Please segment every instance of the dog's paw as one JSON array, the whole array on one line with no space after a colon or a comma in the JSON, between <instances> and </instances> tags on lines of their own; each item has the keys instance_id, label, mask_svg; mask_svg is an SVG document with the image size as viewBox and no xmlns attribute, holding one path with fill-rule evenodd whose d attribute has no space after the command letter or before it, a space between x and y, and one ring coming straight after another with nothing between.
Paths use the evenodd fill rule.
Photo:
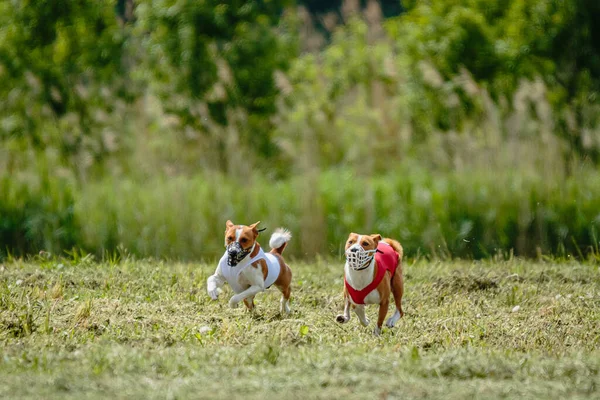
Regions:
<instances>
[{"instance_id":1,"label":"dog's paw","mask_svg":"<svg viewBox=\"0 0 600 400\"><path fill-rule=\"evenodd\" d=\"M282 298L280 302L280 314L285 315L289 315L291 311L289 304L289 301L283 298Z\"/></svg>"},{"instance_id":2,"label":"dog's paw","mask_svg":"<svg viewBox=\"0 0 600 400\"><path fill-rule=\"evenodd\" d=\"M349 318L342 314L339 315L337 315L335 320L337 320L335 321L342 324L348 322Z\"/></svg>"},{"instance_id":3,"label":"dog's paw","mask_svg":"<svg viewBox=\"0 0 600 400\"><path fill-rule=\"evenodd\" d=\"M208 293L212 300L217 300L218 298L218 289L213 289L215 290L208 291Z\"/></svg>"},{"instance_id":4,"label":"dog's paw","mask_svg":"<svg viewBox=\"0 0 600 400\"><path fill-rule=\"evenodd\" d=\"M365 327L369 325L370 321L370 319L369 318L365 318L365 319L360 321L363 326L365 326Z\"/></svg>"},{"instance_id":5,"label":"dog's paw","mask_svg":"<svg viewBox=\"0 0 600 400\"><path fill-rule=\"evenodd\" d=\"M230 299L229 304L230 308L234 309L238 307L239 305L239 301L238 301L235 297L235 296Z\"/></svg>"},{"instance_id":6,"label":"dog's paw","mask_svg":"<svg viewBox=\"0 0 600 400\"><path fill-rule=\"evenodd\" d=\"M375 336L379 336L381 335L381 331L382 331L380 327L378 326L376 326L373 332L373 333Z\"/></svg>"},{"instance_id":7,"label":"dog's paw","mask_svg":"<svg viewBox=\"0 0 600 400\"><path fill-rule=\"evenodd\" d=\"M392 328L395 326L396 322L398 322L400 319L402 315L397 309L396 311L391 317L387 319L386 324L387 327Z\"/></svg>"}]
</instances>

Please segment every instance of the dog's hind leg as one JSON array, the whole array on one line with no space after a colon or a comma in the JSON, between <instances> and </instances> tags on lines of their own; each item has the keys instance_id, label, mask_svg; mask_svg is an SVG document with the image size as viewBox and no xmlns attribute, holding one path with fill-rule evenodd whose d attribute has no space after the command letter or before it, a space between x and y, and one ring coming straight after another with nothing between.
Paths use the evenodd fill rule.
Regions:
<instances>
[{"instance_id":1,"label":"dog's hind leg","mask_svg":"<svg viewBox=\"0 0 600 400\"><path fill-rule=\"evenodd\" d=\"M398 320L401 318L401 315L397 308L396 310L392 316L386 321L386 326L390 328L393 328Z\"/></svg>"},{"instance_id":2,"label":"dog's hind leg","mask_svg":"<svg viewBox=\"0 0 600 400\"><path fill-rule=\"evenodd\" d=\"M280 312L286 315L290 313L289 301L291 293L291 288L292 272L290 268L284 263L282 258L279 255L279 260L281 269L278 277L274 284L281 291L282 295L280 302Z\"/></svg>"},{"instance_id":3,"label":"dog's hind leg","mask_svg":"<svg viewBox=\"0 0 600 400\"><path fill-rule=\"evenodd\" d=\"M396 309L393 315L387 320L386 325L391 328L395 326L396 322L405 314L402 309L403 281L402 272L399 267L392 278L391 288L396 306Z\"/></svg>"},{"instance_id":4,"label":"dog's hind leg","mask_svg":"<svg viewBox=\"0 0 600 400\"><path fill-rule=\"evenodd\" d=\"M282 296L280 302L280 311L282 314L286 314L286 315L290 313L289 300L291 292L291 290L290 286L285 286L287 287L279 287L282 293Z\"/></svg>"},{"instance_id":5,"label":"dog's hind leg","mask_svg":"<svg viewBox=\"0 0 600 400\"><path fill-rule=\"evenodd\" d=\"M288 314L292 311L291 310L289 306L289 297L287 300L283 295L280 301L280 312L283 314Z\"/></svg>"},{"instance_id":6,"label":"dog's hind leg","mask_svg":"<svg viewBox=\"0 0 600 400\"><path fill-rule=\"evenodd\" d=\"M250 296L252 297L245 298L243 301L246 306L249 309L247 310L253 311L255 307L254 302L254 297L256 296Z\"/></svg>"}]
</instances>

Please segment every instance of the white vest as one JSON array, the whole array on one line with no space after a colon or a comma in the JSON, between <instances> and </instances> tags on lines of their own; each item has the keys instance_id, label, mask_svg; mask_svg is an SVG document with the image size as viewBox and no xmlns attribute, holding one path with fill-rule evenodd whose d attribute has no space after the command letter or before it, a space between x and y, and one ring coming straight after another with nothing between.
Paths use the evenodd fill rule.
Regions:
<instances>
[{"instance_id":1,"label":"white vest","mask_svg":"<svg viewBox=\"0 0 600 400\"><path fill-rule=\"evenodd\" d=\"M219 262L221 274L225 279L236 294L240 293L247 289L250 286L242 287L239 282L239 273L253 263L261 259L265 259L268 269L268 273L265 279L265 289L270 287L275 282L279 275L280 271L280 266L278 258L272 254L264 252L262 248L260 248L258 254L252 258L248 255L235 266L229 266L227 262L227 251L222 257Z\"/></svg>"}]
</instances>

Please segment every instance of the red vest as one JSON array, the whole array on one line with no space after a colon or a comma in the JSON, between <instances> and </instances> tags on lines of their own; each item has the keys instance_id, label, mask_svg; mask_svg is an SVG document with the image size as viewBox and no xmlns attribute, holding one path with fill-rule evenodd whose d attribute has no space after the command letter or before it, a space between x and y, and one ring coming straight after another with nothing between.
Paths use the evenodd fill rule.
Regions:
<instances>
[{"instance_id":1,"label":"red vest","mask_svg":"<svg viewBox=\"0 0 600 400\"><path fill-rule=\"evenodd\" d=\"M361 290L357 290L351 287L345 279L344 280L347 291L355 304L364 304L364 300L367 295L377 287L384 277L386 271L390 271L392 277L398 265L399 257L398 253L393 248L393 247L384 242L379 242L375 256L377 272L375 277L371 283Z\"/></svg>"}]
</instances>

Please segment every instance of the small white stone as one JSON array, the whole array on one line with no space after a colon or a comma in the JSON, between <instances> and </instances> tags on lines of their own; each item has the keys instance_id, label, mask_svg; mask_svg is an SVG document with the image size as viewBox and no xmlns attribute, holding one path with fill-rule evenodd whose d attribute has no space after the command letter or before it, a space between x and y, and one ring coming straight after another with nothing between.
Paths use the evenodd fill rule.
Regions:
<instances>
[{"instance_id":1,"label":"small white stone","mask_svg":"<svg viewBox=\"0 0 600 400\"><path fill-rule=\"evenodd\" d=\"M199 328L199 333L203 334L206 333L210 332L213 329L209 326L203 326Z\"/></svg>"},{"instance_id":2,"label":"small white stone","mask_svg":"<svg viewBox=\"0 0 600 400\"><path fill-rule=\"evenodd\" d=\"M518 305L514 307L513 306L512 312L514 313L519 311L520 310L520 306Z\"/></svg>"},{"instance_id":3,"label":"small white stone","mask_svg":"<svg viewBox=\"0 0 600 400\"><path fill-rule=\"evenodd\" d=\"M476 313L476 318L480 318L481 316L481 315L479 312L477 315Z\"/></svg>"},{"instance_id":4,"label":"small white stone","mask_svg":"<svg viewBox=\"0 0 600 400\"><path fill-rule=\"evenodd\" d=\"M560 299L562 296L563 295L557 294L555 297L555 299Z\"/></svg>"},{"instance_id":5,"label":"small white stone","mask_svg":"<svg viewBox=\"0 0 600 400\"><path fill-rule=\"evenodd\" d=\"M23 282L23 280L21 279L19 279L14 283L18 286L20 286Z\"/></svg>"}]
</instances>

